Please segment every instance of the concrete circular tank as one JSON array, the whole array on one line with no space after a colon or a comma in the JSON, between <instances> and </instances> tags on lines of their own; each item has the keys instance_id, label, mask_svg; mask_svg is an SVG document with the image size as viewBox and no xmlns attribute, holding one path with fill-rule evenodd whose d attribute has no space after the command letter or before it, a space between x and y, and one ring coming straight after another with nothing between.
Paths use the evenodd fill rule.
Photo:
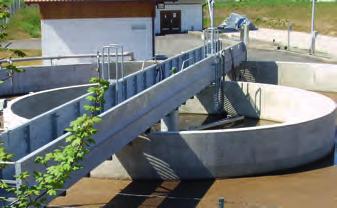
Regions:
<instances>
[{"instance_id":1,"label":"concrete circular tank","mask_svg":"<svg viewBox=\"0 0 337 208\"><path fill-rule=\"evenodd\" d=\"M283 123L266 126L231 129L197 131L161 132L139 137L117 154L113 156L112 160L107 161L91 172L91 177L105 177L121 179L162 179L166 180L185 179L200 179L217 178L250 175L291 168L317 160L331 152L334 146L336 109L336 104L328 98L319 94L288 87L263 84L236 82L227 82L225 88L226 104L225 111L236 111L237 114L264 119L278 121Z\"/></svg>"},{"instance_id":2,"label":"concrete circular tank","mask_svg":"<svg viewBox=\"0 0 337 208\"><path fill-rule=\"evenodd\" d=\"M58 88L50 90L47 90L35 93L31 93L24 96L19 97L11 101L7 107L4 112L4 119L5 127L10 129L23 123L50 110L66 103L72 100L81 96L85 95L89 86L87 83L86 85L82 85L66 87Z\"/></svg>"},{"instance_id":3,"label":"concrete circular tank","mask_svg":"<svg viewBox=\"0 0 337 208\"><path fill-rule=\"evenodd\" d=\"M282 86L244 82L226 82L225 91L225 103L224 110L231 114L243 115L248 117L276 121L281 123L265 126L234 129L227 129L196 131L164 132L155 133L145 136L141 136L125 147L111 159L104 162L90 173L92 177L104 177L122 179L163 179L167 180L182 179L194 179L217 178L257 174L294 167L316 160L326 155L333 149L335 133L336 105L333 101L321 95L308 91ZM15 125L22 123L39 114L41 110L33 111L25 105L37 107L46 104L42 109L49 110L61 104L84 94L87 86L61 88L28 95L13 101L6 110L10 120ZM36 102L38 97L49 100L48 96L66 95L70 93L68 98L58 100L50 106L47 102ZM188 101L185 107L186 112L195 113L200 113L197 99ZM205 90L205 98L211 98L213 94L206 94L212 91L211 87ZM279 72L283 69L279 67ZM330 85L335 84L330 81Z\"/></svg>"}]
</instances>

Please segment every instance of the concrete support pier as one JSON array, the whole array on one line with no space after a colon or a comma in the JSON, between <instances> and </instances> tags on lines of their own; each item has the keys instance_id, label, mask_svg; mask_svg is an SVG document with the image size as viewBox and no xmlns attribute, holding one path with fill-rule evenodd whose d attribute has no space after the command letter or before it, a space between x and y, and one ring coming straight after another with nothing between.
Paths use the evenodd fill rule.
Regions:
<instances>
[{"instance_id":1,"label":"concrete support pier","mask_svg":"<svg viewBox=\"0 0 337 208\"><path fill-rule=\"evenodd\" d=\"M248 45L249 41L249 26L248 24L244 24L240 31L240 40L245 43L246 47Z\"/></svg>"},{"instance_id":2,"label":"concrete support pier","mask_svg":"<svg viewBox=\"0 0 337 208\"><path fill-rule=\"evenodd\" d=\"M173 131L178 131L179 129L179 112L177 109L171 112L162 119L161 120L161 130L162 132Z\"/></svg>"}]
</instances>

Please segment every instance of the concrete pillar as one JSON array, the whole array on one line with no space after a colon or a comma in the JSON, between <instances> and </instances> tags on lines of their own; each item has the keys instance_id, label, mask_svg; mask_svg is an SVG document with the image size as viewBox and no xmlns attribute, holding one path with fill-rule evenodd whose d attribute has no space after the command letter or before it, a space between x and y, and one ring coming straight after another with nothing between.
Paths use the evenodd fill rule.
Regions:
<instances>
[{"instance_id":1,"label":"concrete pillar","mask_svg":"<svg viewBox=\"0 0 337 208\"><path fill-rule=\"evenodd\" d=\"M290 50L290 34L292 30L292 25L289 21L288 26L288 37L287 50Z\"/></svg>"},{"instance_id":2,"label":"concrete pillar","mask_svg":"<svg viewBox=\"0 0 337 208\"><path fill-rule=\"evenodd\" d=\"M244 29L242 28L240 28L240 41L244 42Z\"/></svg>"},{"instance_id":3,"label":"concrete pillar","mask_svg":"<svg viewBox=\"0 0 337 208\"><path fill-rule=\"evenodd\" d=\"M310 47L309 52L310 55L314 55L315 54L315 50L316 40L318 33L317 31L314 31L311 37L311 43Z\"/></svg>"},{"instance_id":4,"label":"concrete pillar","mask_svg":"<svg viewBox=\"0 0 337 208\"><path fill-rule=\"evenodd\" d=\"M244 41L243 41L246 45L247 46L249 42L249 26L250 25L246 24L244 26Z\"/></svg>"},{"instance_id":5,"label":"concrete pillar","mask_svg":"<svg viewBox=\"0 0 337 208\"><path fill-rule=\"evenodd\" d=\"M161 131L165 132L168 131L178 131L179 129L179 114L178 110L175 110L171 112L162 119L161 120Z\"/></svg>"},{"instance_id":6,"label":"concrete pillar","mask_svg":"<svg viewBox=\"0 0 337 208\"><path fill-rule=\"evenodd\" d=\"M248 24L244 24L240 30L240 41L244 42L246 46L248 45L249 41L249 26Z\"/></svg>"}]
</instances>

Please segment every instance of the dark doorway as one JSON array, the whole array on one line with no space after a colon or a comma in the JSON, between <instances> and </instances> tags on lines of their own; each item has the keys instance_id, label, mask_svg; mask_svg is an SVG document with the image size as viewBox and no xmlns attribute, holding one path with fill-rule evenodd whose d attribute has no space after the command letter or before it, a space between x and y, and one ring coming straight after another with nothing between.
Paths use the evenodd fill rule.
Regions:
<instances>
[{"instance_id":1,"label":"dark doorway","mask_svg":"<svg viewBox=\"0 0 337 208\"><path fill-rule=\"evenodd\" d=\"M167 34L180 33L181 31L181 11L170 10L168 11L160 11L160 30L161 34Z\"/></svg>"}]
</instances>

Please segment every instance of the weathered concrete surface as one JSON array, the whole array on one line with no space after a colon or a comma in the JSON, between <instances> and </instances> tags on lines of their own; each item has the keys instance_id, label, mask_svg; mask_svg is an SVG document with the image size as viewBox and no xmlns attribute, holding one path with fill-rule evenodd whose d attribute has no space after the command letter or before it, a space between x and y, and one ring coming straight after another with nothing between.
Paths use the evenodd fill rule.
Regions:
<instances>
[{"instance_id":1,"label":"weathered concrete surface","mask_svg":"<svg viewBox=\"0 0 337 208\"><path fill-rule=\"evenodd\" d=\"M306 63L290 62L261 62L249 61L240 68L233 70L229 77L232 80L254 82L272 84L281 85L300 88L303 89L315 91L330 92L337 92L337 65L331 64Z\"/></svg>"},{"instance_id":2,"label":"weathered concrete surface","mask_svg":"<svg viewBox=\"0 0 337 208\"><path fill-rule=\"evenodd\" d=\"M95 64L77 64L73 65L46 66L26 67L22 67L25 71L21 73L15 73L12 79L9 80L2 84L0 90L0 96L22 94L63 87L77 85L87 84L90 78L98 76L97 65ZM142 68L143 62L135 62L124 62L124 68L125 76L132 73L136 72ZM111 77L114 78L115 76L115 64L111 64ZM7 72L1 69L0 73L0 77L3 78L8 76ZM153 64L152 60L144 63L145 67Z\"/></svg>"},{"instance_id":3,"label":"weathered concrete surface","mask_svg":"<svg viewBox=\"0 0 337 208\"><path fill-rule=\"evenodd\" d=\"M36 93L31 93L27 95L19 97L9 102L8 106L4 111L4 123L5 127L11 129L25 122L26 122L34 117L46 112L50 110L66 103L87 93L88 85L79 85L81 86L76 86L60 88L49 90L44 91Z\"/></svg>"},{"instance_id":4,"label":"weathered concrete surface","mask_svg":"<svg viewBox=\"0 0 337 208\"><path fill-rule=\"evenodd\" d=\"M220 112L217 108L216 103L216 91L214 87L210 86L206 87L203 91L192 97L192 99L187 100L185 105L183 105L179 108L179 112L182 113L204 114L216 114Z\"/></svg>"},{"instance_id":5,"label":"weathered concrete surface","mask_svg":"<svg viewBox=\"0 0 337 208\"><path fill-rule=\"evenodd\" d=\"M217 178L239 176L255 174L290 168L316 160L326 155L334 148L336 106L333 101L319 94L293 88L261 84L228 82L225 86L225 110L249 117L278 121L284 123L265 126L236 129L198 131L164 132L151 134L147 137L141 137L131 143L115 155L111 161L106 161L90 173L92 177L123 179L161 179L168 180Z\"/></svg>"}]
</instances>

